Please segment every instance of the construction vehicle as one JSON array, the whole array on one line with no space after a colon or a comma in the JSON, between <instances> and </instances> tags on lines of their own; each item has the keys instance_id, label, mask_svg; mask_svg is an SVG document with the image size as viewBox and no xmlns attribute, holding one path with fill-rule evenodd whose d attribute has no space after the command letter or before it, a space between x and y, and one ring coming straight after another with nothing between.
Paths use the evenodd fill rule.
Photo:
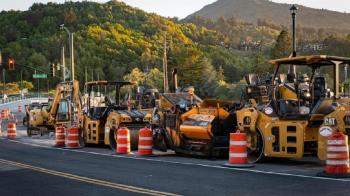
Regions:
<instances>
[{"instance_id":1,"label":"construction vehicle","mask_svg":"<svg viewBox=\"0 0 350 196\"><path fill-rule=\"evenodd\" d=\"M48 101L31 101L31 103L30 104L25 106L26 114L26 115L23 120L23 123L26 123L27 129L27 134L28 136L37 135L42 135L48 132L48 130L53 129L53 128L49 123L48 118L49 120L49 110L52 99L48 99Z\"/></svg>"},{"instance_id":2,"label":"construction vehicle","mask_svg":"<svg viewBox=\"0 0 350 196\"><path fill-rule=\"evenodd\" d=\"M68 81L57 84L54 96L50 109L49 116L49 124L55 127L60 126L68 127L74 125L79 125L82 120L82 103L79 88L79 81L76 80L72 81Z\"/></svg>"},{"instance_id":3,"label":"construction vehicle","mask_svg":"<svg viewBox=\"0 0 350 196\"><path fill-rule=\"evenodd\" d=\"M138 133L139 129L149 125L151 120L151 114L137 110L135 101L132 97L133 95L130 86L134 85L134 83L125 81L94 81L86 83L87 91L88 95L87 100L86 110L84 113L82 124L80 125L83 139L82 147L86 144L104 144L110 146L114 151L116 147L116 133L119 127L126 127L130 130L131 140L131 149L133 150L137 149L138 139Z\"/></svg>"},{"instance_id":4,"label":"construction vehicle","mask_svg":"<svg viewBox=\"0 0 350 196\"><path fill-rule=\"evenodd\" d=\"M26 108L29 119L27 129L28 137L34 134L38 134L42 135L50 130L55 130L55 126L63 126L68 127L74 122L78 124L79 119L82 120L82 109L80 97L79 92L79 82L76 80L72 81L62 82L57 84L54 96L53 98L50 98L48 103L41 103L37 106L33 105L34 108L31 109L31 106L27 107Z\"/></svg>"},{"instance_id":5,"label":"construction vehicle","mask_svg":"<svg viewBox=\"0 0 350 196\"><path fill-rule=\"evenodd\" d=\"M247 85L244 91L244 96L245 100L242 107L236 111L237 117L237 123L239 130L247 133L248 139L248 160L252 163L260 161L267 157L292 158L298 159L307 154L317 154L321 160L325 160L326 146L325 141L327 136L333 131L338 130L349 135L350 121L349 115L350 107L348 98L339 97L340 67L350 63L350 58L321 55L315 55L313 56L302 56L279 59L270 61L275 67L275 71L271 83L265 83L259 80L259 77L253 74L246 76ZM304 73L298 77L290 73L285 74L286 68L292 65L296 66L296 68ZM332 77L332 80L327 82L325 76ZM331 89L326 86L333 86Z\"/></svg>"},{"instance_id":6,"label":"construction vehicle","mask_svg":"<svg viewBox=\"0 0 350 196\"><path fill-rule=\"evenodd\" d=\"M212 157L227 156L229 144L229 134L236 128L235 124L236 120L232 103L223 102L212 100L206 100L204 101L194 94L194 88L192 87L182 89L178 88L177 89L176 72L175 70L173 73L173 93L165 93L161 94L158 106L154 110L152 116L152 127L154 134L154 144L156 149L163 151L170 149L180 154L185 154L199 156ZM175 88L179 92L174 92Z\"/></svg>"}]
</instances>

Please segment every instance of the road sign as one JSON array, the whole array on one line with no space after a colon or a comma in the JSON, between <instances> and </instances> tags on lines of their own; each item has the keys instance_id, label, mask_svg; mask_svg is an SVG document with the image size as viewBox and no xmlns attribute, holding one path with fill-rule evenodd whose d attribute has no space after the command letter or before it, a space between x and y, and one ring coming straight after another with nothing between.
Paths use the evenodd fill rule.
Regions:
<instances>
[{"instance_id":1,"label":"road sign","mask_svg":"<svg viewBox=\"0 0 350 196\"><path fill-rule=\"evenodd\" d=\"M33 78L36 79L43 79L47 78L47 74L33 74Z\"/></svg>"}]
</instances>

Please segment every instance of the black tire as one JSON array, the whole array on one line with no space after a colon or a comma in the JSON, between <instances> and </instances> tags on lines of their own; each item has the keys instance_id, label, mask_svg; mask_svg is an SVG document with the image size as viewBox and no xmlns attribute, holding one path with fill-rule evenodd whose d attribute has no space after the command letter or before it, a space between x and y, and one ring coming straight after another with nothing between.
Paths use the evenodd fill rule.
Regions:
<instances>
[{"instance_id":1,"label":"black tire","mask_svg":"<svg viewBox=\"0 0 350 196\"><path fill-rule=\"evenodd\" d=\"M256 136L253 142L255 147L256 148L252 149L248 147L248 163L252 163L261 162L265 159L264 152L264 146L265 146L262 134L261 133L259 130L260 129L257 129L256 134ZM249 135L248 136L249 138Z\"/></svg>"},{"instance_id":2,"label":"black tire","mask_svg":"<svg viewBox=\"0 0 350 196\"><path fill-rule=\"evenodd\" d=\"M116 135L115 137L116 133L116 130L114 129L110 129L109 138L109 145L111 149L111 150L115 152L116 150Z\"/></svg>"},{"instance_id":3,"label":"black tire","mask_svg":"<svg viewBox=\"0 0 350 196\"><path fill-rule=\"evenodd\" d=\"M81 147L85 147L86 145L86 138L84 132L82 128L80 128L79 131L79 146Z\"/></svg>"},{"instance_id":4,"label":"black tire","mask_svg":"<svg viewBox=\"0 0 350 196\"><path fill-rule=\"evenodd\" d=\"M27 136L30 137L32 136L32 131L28 126L27 128Z\"/></svg>"}]
</instances>

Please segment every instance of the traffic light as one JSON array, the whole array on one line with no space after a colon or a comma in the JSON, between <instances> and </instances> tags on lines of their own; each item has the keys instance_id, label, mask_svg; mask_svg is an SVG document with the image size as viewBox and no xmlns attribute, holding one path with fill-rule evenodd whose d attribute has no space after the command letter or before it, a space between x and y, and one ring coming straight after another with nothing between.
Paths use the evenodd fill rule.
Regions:
<instances>
[{"instance_id":1,"label":"traffic light","mask_svg":"<svg viewBox=\"0 0 350 196\"><path fill-rule=\"evenodd\" d=\"M10 57L9 56L8 63L8 69L12 71L15 70L15 62L14 58Z\"/></svg>"},{"instance_id":2,"label":"traffic light","mask_svg":"<svg viewBox=\"0 0 350 196\"><path fill-rule=\"evenodd\" d=\"M51 68L52 76L55 77L55 71L56 67L55 64L51 64Z\"/></svg>"}]
</instances>

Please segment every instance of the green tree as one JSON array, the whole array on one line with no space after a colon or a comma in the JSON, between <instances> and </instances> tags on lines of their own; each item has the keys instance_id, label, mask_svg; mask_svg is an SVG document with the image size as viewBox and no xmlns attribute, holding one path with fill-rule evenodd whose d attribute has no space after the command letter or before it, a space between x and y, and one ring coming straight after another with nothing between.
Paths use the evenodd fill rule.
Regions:
<instances>
[{"instance_id":1,"label":"green tree","mask_svg":"<svg viewBox=\"0 0 350 196\"><path fill-rule=\"evenodd\" d=\"M277 38L276 42L271 51L271 58L275 59L280 58L282 58L288 56L292 53L292 43L291 38L288 33L288 32L284 30L283 29Z\"/></svg>"}]
</instances>

